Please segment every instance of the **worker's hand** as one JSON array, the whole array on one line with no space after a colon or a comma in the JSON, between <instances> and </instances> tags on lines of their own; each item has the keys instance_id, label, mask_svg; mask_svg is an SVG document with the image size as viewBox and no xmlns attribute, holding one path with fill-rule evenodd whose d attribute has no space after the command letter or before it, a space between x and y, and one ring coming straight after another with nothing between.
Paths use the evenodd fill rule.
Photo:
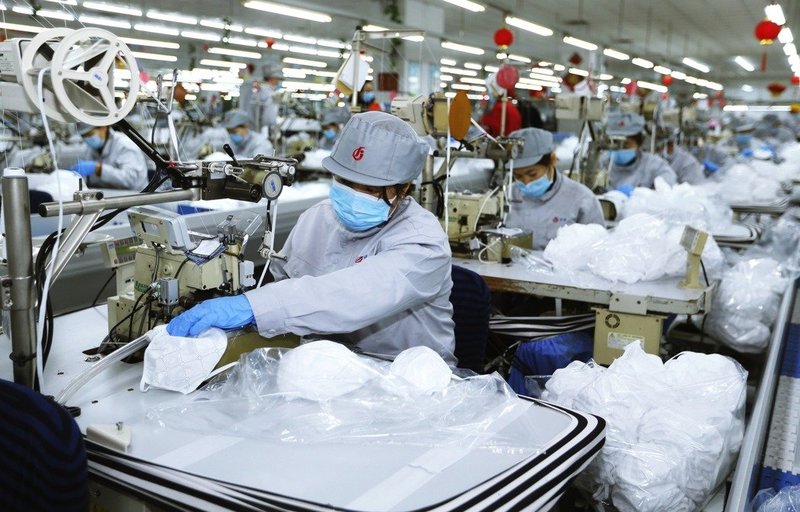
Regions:
<instances>
[{"instance_id":1,"label":"worker's hand","mask_svg":"<svg viewBox=\"0 0 800 512\"><path fill-rule=\"evenodd\" d=\"M227 297L222 297L208 300L201 303L171 320L167 327L168 334L175 336L196 336L208 328L213 327L228 329L243 327L254 322L254 315L248 299L243 295Z\"/></svg>"},{"instance_id":2,"label":"worker's hand","mask_svg":"<svg viewBox=\"0 0 800 512\"><path fill-rule=\"evenodd\" d=\"M630 185L626 184L625 184L618 186L616 190L624 194L629 197L630 197L634 189L634 187Z\"/></svg>"},{"instance_id":3,"label":"worker's hand","mask_svg":"<svg viewBox=\"0 0 800 512\"><path fill-rule=\"evenodd\" d=\"M703 160L703 164L705 169L709 174L713 174L719 170L719 165L712 161L705 159L707 160Z\"/></svg>"},{"instance_id":4,"label":"worker's hand","mask_svg":"<svg viewBox=\"0 0 800 512\"><path fill-rule=\"evenodd\" d=\"M745 148L740 151L740 155L744 157L752 157L753 155L753 150L750 148Z\"/></svg>"},{"instance_id":5,"label":"worker's hand","mask_svg":"<svg viewBox=\"0 0 800 512\"><path fill-rule=\"evenodd\" d=\"M90 176L95 174L97 163L93 161L82 160L75 164L69 169L85 177Z\"/></svg>"}]
</instances>

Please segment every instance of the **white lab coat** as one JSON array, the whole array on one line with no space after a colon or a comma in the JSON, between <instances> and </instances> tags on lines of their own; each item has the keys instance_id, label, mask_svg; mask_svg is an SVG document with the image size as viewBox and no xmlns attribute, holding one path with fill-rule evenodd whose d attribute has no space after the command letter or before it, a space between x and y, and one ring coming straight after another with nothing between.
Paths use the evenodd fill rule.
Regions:
<instances>
[{"instance_id":1,"label":"white lab coat","mask_svg":"<svg viewBox=\"0 0 800 512\"><path fill-rule=\"evenodd\" d=\"M410 198L405 198L385 225L360 233L347 231L338 220L329 200L323 200L302 214L280 253L287 260L273 259L271 271L277 282L245 293L252 307L259 332L267 338L290 332L302 336L321 337L357 346L365 352L394 356L410 346L426 345L436 351L451 365L455 364L453 311L449 298L451 287L451 253L446 235L435 217Z\"/></svg>"},{"instance_id":2,"label":"white lab coat","mask_svg":"<svg viewBox=\"0 0 800 512\"><path fill-rule=\"evenodd\" d=\"M533 232L534 249L543 250L550 240L554 239L559 228L573 223L586 224L596 223L604 226L604 219L599 200L587 187L564 176L557 170L552 187L540 197L524 197L514 185L512 188L510 207L505 226L511 228L519 228Z\"/></svg>"},{"instance_id":3,"label":"white lab coat","mask_svg":"<svg viewBox=\"0 0 800 512\"><path fill-rule=\"evenodd\" d=\"M276 124L279 111L279 101L276 101L279 94L277 87L273 87L267 82L259 82L259 91L253 91L255 81L250 80L243 83L240 88L239 108L248 113L255 122L258 109L258 126L256 127L259 131L262 127L271 127Z\"/></svg>"},{"instance_id":4,"label":"white lab coat","mask_svg":"<svg viewBox=\"0 0 800 512\"><path fill-rule=\"evenodd\" d=\"M705 182L705 175L704 166L695 157L682 147L676 145L673 149L673 153L667 157L667 161L677 176L678 183L686 183L696 185Z\"/></svg>"},{"instance_id":5,"label":"white lab coat","mask_svg":"<svg viewBox=\"0 0 800 512\"><path fill-rule=\"evenodd\" d=\"M623 185L627 185L634 188L639 187L650 188L654 187L655 178L661 176L669 185L673 185L677 182L677 177L674 171L664 159L657 155L639 150L636 158L631 164L623 166L613 163L609 174L609 188L616 189Z\"/></svg>"},{"instance_id":6,"label":"white lab coat","mask_svg":"<svg viewBox=\"0 0 800 512\"><path fill-rule=\"evenodd\" d=\"M147 185L147 166L145 154L126 136L109 129L107 141L100 152L87 147L80 160L89 160L102 162L101 176L90 175L87 179L89 185L93 187L124 189L140 191Z\"/></svg>"},{"instance_id":7,"label":"white lab coat","mask_svg":"<svg viewBox=\"0 0 800 512\"><path fill-rule=\"evenodd\" d=\"M237 158L247 159L252 158L259 154L267 156L273 156L274 151L271 143L267 140L263 134L250 130L248 134L244 139L242 145L236 145L229 141L234 153Z\"/></svg>"}]
</instances>

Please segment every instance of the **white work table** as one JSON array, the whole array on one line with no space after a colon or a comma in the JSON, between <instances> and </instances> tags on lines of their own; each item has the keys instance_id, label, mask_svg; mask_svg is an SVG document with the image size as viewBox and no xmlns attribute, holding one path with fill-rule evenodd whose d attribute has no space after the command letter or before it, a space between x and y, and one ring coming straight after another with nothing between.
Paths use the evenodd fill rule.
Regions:
<instances>
[{"instance_id":1,"label":"white work table","mask_svg":"<svg viewBox=\"0 0 800 512\"><path fill-rule=\"evenodd\" d=\"M557 500L570 480L592 460L604 441L604 422L596 417L563 409L543 402L520 398L523 412L495 430L498 436L522 425L537 425L529 433L530 451L473 449L464 445L434 447L378 444L280 442L235 435L207 434L168 428L147 417L148 411L183 399L179 394L156 390L139 392L142 364L116 363L80 390L67 404L80 407L82 412L76 420L84 433L89 425L122 422L132 429L132 442L128 455L88 442L90 473L98 481L163 506L181 505L195 510L256 510L289 508L307 510L522 510L548 510ZM82 351L97 346L107 330L106 308L102 306L56 317L53 347L45 371L45 394L56 394L90 365ZM1 357L0 370L6 379L11 377L10 360ZM10 351L10 342L4 335L1 350Z\"/></svg>"},{"instance_id":2,"label":"white work table","mask_svg":"<svg viewBox=\"0 0 800 512\"><path fill-rule=\"evenodd\" d=\"M685 289L678 286L681 278L667 278L630 284L613 282L585 273L577 274L552 270L530 270L527 264L520 262L507 263L485 262L474 259L453 258L454 264L471 270L481 275L492 290L521 293L546 297L557 298L608 306L613 310L618 304L626 309L642 309L642 313L695 314L706 310L711 297L710 291L695 289ZM631 306L630 301L642 303Z\"/></svg>"}]
</instances>

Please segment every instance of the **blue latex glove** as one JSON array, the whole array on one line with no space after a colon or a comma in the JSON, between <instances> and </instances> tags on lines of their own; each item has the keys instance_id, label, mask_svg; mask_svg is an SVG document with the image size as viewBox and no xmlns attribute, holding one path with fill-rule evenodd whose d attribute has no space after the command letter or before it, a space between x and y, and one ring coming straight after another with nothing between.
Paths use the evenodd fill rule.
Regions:
<instances>
[{"instance_id":1,"label":"blue latex glove","mask_svg":"<svg viewBox=\"0 0 800 512\"><path fill-rule=\"evenodd\" d=\"M630 185L626 184L624 184L617 187L616 190L623 193L624 194L629 197L631 196L634 189L635 188Z\"/></svg>"},{"instance_id":2,"label":"blue latex glove","mask_svg":"<svg viewBox=\"0 0 800 512\"><path fill-rule=\"evenodd\" d=\"M95 174L96 165L96 161L90 161L82 160L77 163L73 165L70 169L84 177L90 176Z\"/></svg>"},{"instance_id":3,"label":"blue latex glove","mask_svg":"<svg viewBox=\"0 0 800 512\"><path fill-rule=\"evenodd\" d=\"M708 173L712 174L718 171L719 169L719 165L712 161L708 160L703 160L703 164L705 169Z\"/></svg>"},{"instance_id":4,"label":"blue latex glove","mask_svg":"<svg viewBox=\"0 0 800 512\"><path fill-rule=\"evenodd\" d=\"M168 334L175 336L196 336L208 328L213 327L228 329L243 327L255 321L253 311L247 298L243 295L223 297L207 300L199 304L171 320L167 327Z\"/></svg>"}]
</instances>

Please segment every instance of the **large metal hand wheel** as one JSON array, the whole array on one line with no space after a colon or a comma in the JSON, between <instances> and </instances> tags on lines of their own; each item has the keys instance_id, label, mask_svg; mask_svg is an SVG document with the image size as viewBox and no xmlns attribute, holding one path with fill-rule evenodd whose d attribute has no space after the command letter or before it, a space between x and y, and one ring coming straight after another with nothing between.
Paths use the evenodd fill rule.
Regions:
<instances>
[{"instance_id":1,"label":"large metal hand wheel","mask_svg":"<svg viewBox=\"0 0 800 512\"><path fill-rule=\"evenodd\" d=\"M132 110L136 102L140 84L138 66L130 48L115 35L107 30L95 28L84 28L63 36L54 53L51 65L51 74L52 86L59 106L77 120L96 126L110 125L125 118ZM130 71L130 78L126 96L121 106L117 105L114 93L113 72L119 59ZM91 93L95 93L98 101L97 107L87 111L74 104L66 88L80 87L78 83ZM93 66L87 69L90 61L94 62Z\"/></svg>"},{"instance_id":2,"label":"large metal hand wheel","mask_svg":"<svg viewBox=\"0 0 800 512\"><path fill-rule=\"evenodd\" d=\"M39 109L40 104L37 88L40 70L44 68L50 68L52 60L39 52L44 45L56 46L62 38L75 31L67 28L57 28L44 31L36 35L25 47L21 57L20 69L23 70L20 77L23 88L30 101ZM59 119L64 115L57 107L59 103L54 94L48 87L44 87L44 112L50 118ZM49 76L45 75L45 79L49 80Z\"/></svg>"}]
</instances>

